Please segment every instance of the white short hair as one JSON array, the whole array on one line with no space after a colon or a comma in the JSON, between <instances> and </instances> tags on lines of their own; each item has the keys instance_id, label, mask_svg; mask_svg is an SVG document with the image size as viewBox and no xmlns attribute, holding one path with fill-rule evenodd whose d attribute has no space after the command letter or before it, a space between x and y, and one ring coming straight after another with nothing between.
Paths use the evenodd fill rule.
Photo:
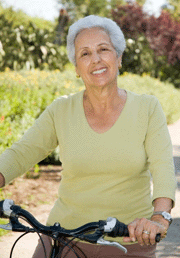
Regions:
<instances>
[{"instance_id":1,"label":"white short hair","mask_svg":"<svg viewBox=\"0 0 180 258\"><path fill-rule=\"evenodd\" d=\"M90 28L99 27L101 28L109 35L111 42L115 49L118 57L120 57L123 53L125 49L126 45L125 39L123 33L120 28L115 22L108 18L96 16L94 15L90 15L79 20L70 26L67 37L67 47L68 57L71 62L75 65L76 65L75 52L75 40L77 36L83 29Z\"/></svg>"}]
</instances>

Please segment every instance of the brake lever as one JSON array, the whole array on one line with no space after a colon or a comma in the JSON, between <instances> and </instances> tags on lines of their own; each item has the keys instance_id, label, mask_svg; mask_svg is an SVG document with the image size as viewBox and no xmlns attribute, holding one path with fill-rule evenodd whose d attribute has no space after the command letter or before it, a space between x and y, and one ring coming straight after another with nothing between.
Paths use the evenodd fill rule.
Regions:
<instances>
[{"instance_id":1,"label":"brake lever","mask_svg":"<svg viewBox=\"0 0 180 258\"><path fill-rule=\"evenodd\" d=\"M104 233L108 233L112 231L116 224L116 218L109 217L108 219L107 217L106 223L102 223L105 225L103 225L98 229L95 230L95 233L91 234L82 235L77 237L83 240L87 241L91 243L98 243L96 244L111 246L119 248L119 249L125 253L127 253L127 249L123 246L120 244L116 242L112 242L110 241L104 240L103 235Z\"/></svg>"},{"instance_id":2,"label":"brake lever","mask_svg":"<svg viewBox=\"0 0 180 258\"><path fill-rule=\"evenodd\" d=\"M104 239L103 237L100 237L97 242L98 244L112 246L116 247L123 251L125 253L127 253L127 249L123 246L120 244L116 242L113 242L105 240ZM112 232L112 231L116 224L117 220L117 219L112 217L108 217L106 221L106 224L104 226L104 233L108 233Z\"/></svg>"},{"instance_id":3,"label":"brake lever","mask_svg":"<svg viewBox=\"0 0 180 258\"><path fill-rule=\"evenodd\" d=\"M9 224L0 225L0 228L6 230L11 230L12 232L12 224L11 223L7 223Z\"/></svg>"},{"instance_id":4,"label":"brake lever","mask_svg":"<svg viewBox=\"0 0 180 258\"><path fill-rule=\"evenodd\" d=\"M116 247L123 251L125 253L127 253L127 249L123 246L116 242L112 242L105 240L104 240L103 236L103 232L101 230L97 229L94 234L83 235L78 236L79 239L87 241L91 243L103 245L112 246Z\"/></svg>"},{"instance_id":5,"label":"brake lever","mask_svg":"<svg viewBox=\"0 0 180 258\"><path fill-rule=\"evenodd\" d=\"M98 245L99 244L102 245L106 245L116 247L118 248L125 253L127 253L127 249L123 246L120 244L116 242L111 242L103 239L105 238L101 237L97 240Z\"/></svg>"}]
</instances>

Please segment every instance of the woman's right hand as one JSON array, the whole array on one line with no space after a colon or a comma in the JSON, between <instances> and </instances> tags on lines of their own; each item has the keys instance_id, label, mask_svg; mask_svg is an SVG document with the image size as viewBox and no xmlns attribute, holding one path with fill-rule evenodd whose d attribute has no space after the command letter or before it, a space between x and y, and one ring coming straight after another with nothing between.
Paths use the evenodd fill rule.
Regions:
<instances>
[{"instance_id":1,"label":"woman's right hand","mask_svg":"<svg viewBox=\"0 0 180 258\"><path fill-rule=\"evenodd\" d=\"M139 244L143 246L144 245L153 245L156 243L155 240L156 235L160 232L161 236L165 236L167 232L167 228L162 224L158 222L146 219L147 218L142 218L138 219L139 218L136 219L128 225L129 235L131 236L127 237L124 237L123 241L126 242L133 242L138 241Z\"/></svg>"},{"instance_id":2,"label":"woman's right hand","mask_svg":"<svg viewBox=\"0 0 180 258\"><path fill-rule=\"evenodd\" d=\"M5 184L5 179L3 175L2 174L1 172L0 174L0 188L2 188Z\"/></svg>"}]
</instances>

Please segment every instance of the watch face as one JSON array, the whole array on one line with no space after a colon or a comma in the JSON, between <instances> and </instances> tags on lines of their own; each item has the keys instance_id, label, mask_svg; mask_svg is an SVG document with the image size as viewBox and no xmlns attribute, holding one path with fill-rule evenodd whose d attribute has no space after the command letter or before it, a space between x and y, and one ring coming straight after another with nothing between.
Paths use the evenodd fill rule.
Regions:
<instances>
[{"instance_id":1,"label":"watch face","mask_svg":"<svg viewBox=\"0 0 180 258\"><path fill-rule=\"evenodd\" d=\"M162 212L163 217L169 221L172 221L172 219L171 215L167 212Z\"/></svg>"}]
</instances>

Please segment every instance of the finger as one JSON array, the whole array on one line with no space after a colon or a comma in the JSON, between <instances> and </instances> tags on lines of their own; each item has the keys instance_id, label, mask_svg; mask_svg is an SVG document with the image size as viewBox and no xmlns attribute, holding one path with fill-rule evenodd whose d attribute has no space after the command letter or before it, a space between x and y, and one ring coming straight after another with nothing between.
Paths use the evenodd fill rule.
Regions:
<instances>
[{"instance_id":1,"label":"finger","mask_svg":"<svg viewBox=\"0 0 180 258\"><path fill-rule=\"evenodd\" d=\"M143 230L142 234L142 238L144 243L142 244L149 245L150 245L150 233L151 235L150 229L146 230Z\"/></svg>"},{"instance_id":2,"label":"finger","mask_svg":"<svg viewBox=\"0 0 180 258\"><path fill-rule=\"evenodd\" d=\"M123 242L130 243L128 242L132 242L132 241L130 237L123 237Z\"/></svg>"},{"instance_id":3,"label":"finger","mask_svg":"<svg viewBox=\"0 0 180 258\"><path fill-rule=\"evenodd\" d=\"M153 223L151 227L150 242L151 245L154 245L156 242L156 235L159 233L161 233L162 225L155 223Z\"/></svg>"},{"instance_id":4,"label":"finger","mask_svg":"<svg viewBox=\"0 0 180 258\"><path fill-rule=\"evenodd\" d=\"M157 242L155 240L156 236L157 232L158 233L156 229L151 229L150 236L149 240L151 245L153 245Z\"/></svg>"},{"instance_id":5,"label":"finger","mask_svg":"<svg viewBox=\"0 0 180 258\"><path fill-rule=\"evenodd\" d=\"M132 242L135 242L136 240L135 232L138 222L139 219L136 219L128 225L129 236Z\"/></svg>"},{"instance_id":6,"label":"finger","mask_svg":"<svg viewBox=\"0 0 180 258\"><path fill-rule=\"evenodd\" d=\"M140 228L138 228L135 233L136 237L137 240L140 245L143 246L144 244L143 236L142 229Z\"/></svg>"},{"instance_id":7,"label":"finger","mask_svg":"<svg viewBox=\"0 0 180 258\"><path fill-rule=\"evenodd\" d=\"M135 231L135 234L139 244L142 246L145 244L148 245L150 245L149 238L150 229L149 224L150 224L148 220L144 218L141 218L139 221L139 223ZM144 231L146 232L147 230L147 233L142 232Z\"/></svg>"}]
</instances>

